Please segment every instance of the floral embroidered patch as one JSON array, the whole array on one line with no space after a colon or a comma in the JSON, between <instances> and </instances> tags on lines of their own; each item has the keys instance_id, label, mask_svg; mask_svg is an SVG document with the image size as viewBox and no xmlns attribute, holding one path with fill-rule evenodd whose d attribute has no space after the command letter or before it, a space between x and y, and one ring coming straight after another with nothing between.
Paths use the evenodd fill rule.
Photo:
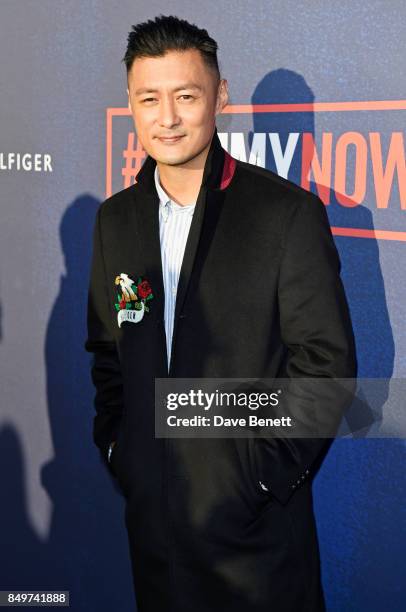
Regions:
<instances>
[{"instance_id":1,"label":"floral embroidered patch","mask_svg":"<svg viewBox=\"0 0 406 612\"><path fill-rule=\"evenodd\" d=\"M115 277L115 285L121 288L121 294L117 292L117 303L114 304L117 311L117 319L119 328L124 321L136 323L140 322L143 318L145 312L149 312L149 302L154 297L148 280L138 276L137 283L125 273L121 273Z\"/></svg>"}]
</instances>

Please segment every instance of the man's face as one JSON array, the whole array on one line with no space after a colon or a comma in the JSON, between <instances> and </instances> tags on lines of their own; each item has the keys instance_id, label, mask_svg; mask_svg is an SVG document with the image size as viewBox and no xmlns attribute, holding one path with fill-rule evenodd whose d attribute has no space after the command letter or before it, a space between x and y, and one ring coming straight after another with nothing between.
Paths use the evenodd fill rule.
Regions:
<instances>
[{"instance_id":1,"label":"man's face","mask_svg":"<svg viewBox=\"0 0 406 612\"><path fill-rule=\"evenodd\" d=\"M171 51L160 57L136 58L130 71L128 82L129 107L132 113L138 137L147 153L161 164L176 165L184 164L201 153L210 141L214 130L216 116L228 102L227 81L223 78L218 85L214 74L206 65L199 51L193 49L182 52ZM164 140L165 137L179 137L174 140Z\"/></svg>"}]
</instances>

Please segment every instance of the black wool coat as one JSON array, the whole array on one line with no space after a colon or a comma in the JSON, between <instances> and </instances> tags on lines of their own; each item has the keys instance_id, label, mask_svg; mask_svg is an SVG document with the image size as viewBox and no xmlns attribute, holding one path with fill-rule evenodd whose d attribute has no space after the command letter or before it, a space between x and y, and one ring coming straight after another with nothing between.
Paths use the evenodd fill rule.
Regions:
<instances>
[{"instance_id":1,"label":"black wool coat","mask_svg":"<svg viewBox=\"0 0 406 612\"><path fill-rule=\"evenodd\" d=\"M159 235L158 198L154 182L155 160L148 155L137 177L137 183L108 198L99 208L95 224L88 305L88 333L85 348L94 354L91 371L95 392L94 440L125 496L125 516L138 611L144 612L317 612L325 609L321 584L318 541L312 502L311 480L331 441L324 439L276 439L269 441L241 438L184 440L155 438L154 387L155 377L203 378L356 377L356 360L353 334L347 302L340 277L340 263L323 203L319 198L270 171L232 158L222 147L215 128L210 147L183 260L177 294L170 370L167 362L164 321L164 295ZM124 320L119 327L116 278L123 272L135 281L146 278L155 296L147 302L149 309L138 323ZM110 441L117 440L109 464L106 459ZM259 480L270 490L262 490Z\"/></svg>"}]
</instances>

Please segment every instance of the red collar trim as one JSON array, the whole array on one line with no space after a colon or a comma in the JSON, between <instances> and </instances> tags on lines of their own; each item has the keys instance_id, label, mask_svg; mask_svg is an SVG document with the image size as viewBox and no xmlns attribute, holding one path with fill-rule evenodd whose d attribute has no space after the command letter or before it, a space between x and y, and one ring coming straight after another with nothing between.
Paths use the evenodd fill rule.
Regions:
<instances>
[{"instance_id":1,"label":"red collar trim","mask_svg":"<svg viewBox=\"0 0 406 612\"><path fill-rule=\"evenodd\" d=\"M220 186L220 190L225 189L230 183L233 177L236 167L236 159L234 158L224 149L224 160L223 171Z\"/></svg>"}]
</instances>

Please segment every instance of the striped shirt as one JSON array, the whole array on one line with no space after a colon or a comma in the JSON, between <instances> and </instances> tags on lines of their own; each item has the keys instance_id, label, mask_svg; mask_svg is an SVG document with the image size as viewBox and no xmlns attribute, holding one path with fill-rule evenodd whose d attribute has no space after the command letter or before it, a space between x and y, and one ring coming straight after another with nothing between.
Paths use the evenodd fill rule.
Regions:
<instances>
[{"instance_id":1,"label":"striped shirt","mask_svg":"<svg viewBox=\"0 0 406 612\"><path fill-rule=\"evenodd\" d=\"M158 165L156 165L154 176L156 189L160 200L159 212L160 241L165 301L164 314L168 363L168 370L170 365L171 351L177 290L181 266L188 236L196 203L182 206L170 199L160 184Z\"/></svg>"}]
</instances>

